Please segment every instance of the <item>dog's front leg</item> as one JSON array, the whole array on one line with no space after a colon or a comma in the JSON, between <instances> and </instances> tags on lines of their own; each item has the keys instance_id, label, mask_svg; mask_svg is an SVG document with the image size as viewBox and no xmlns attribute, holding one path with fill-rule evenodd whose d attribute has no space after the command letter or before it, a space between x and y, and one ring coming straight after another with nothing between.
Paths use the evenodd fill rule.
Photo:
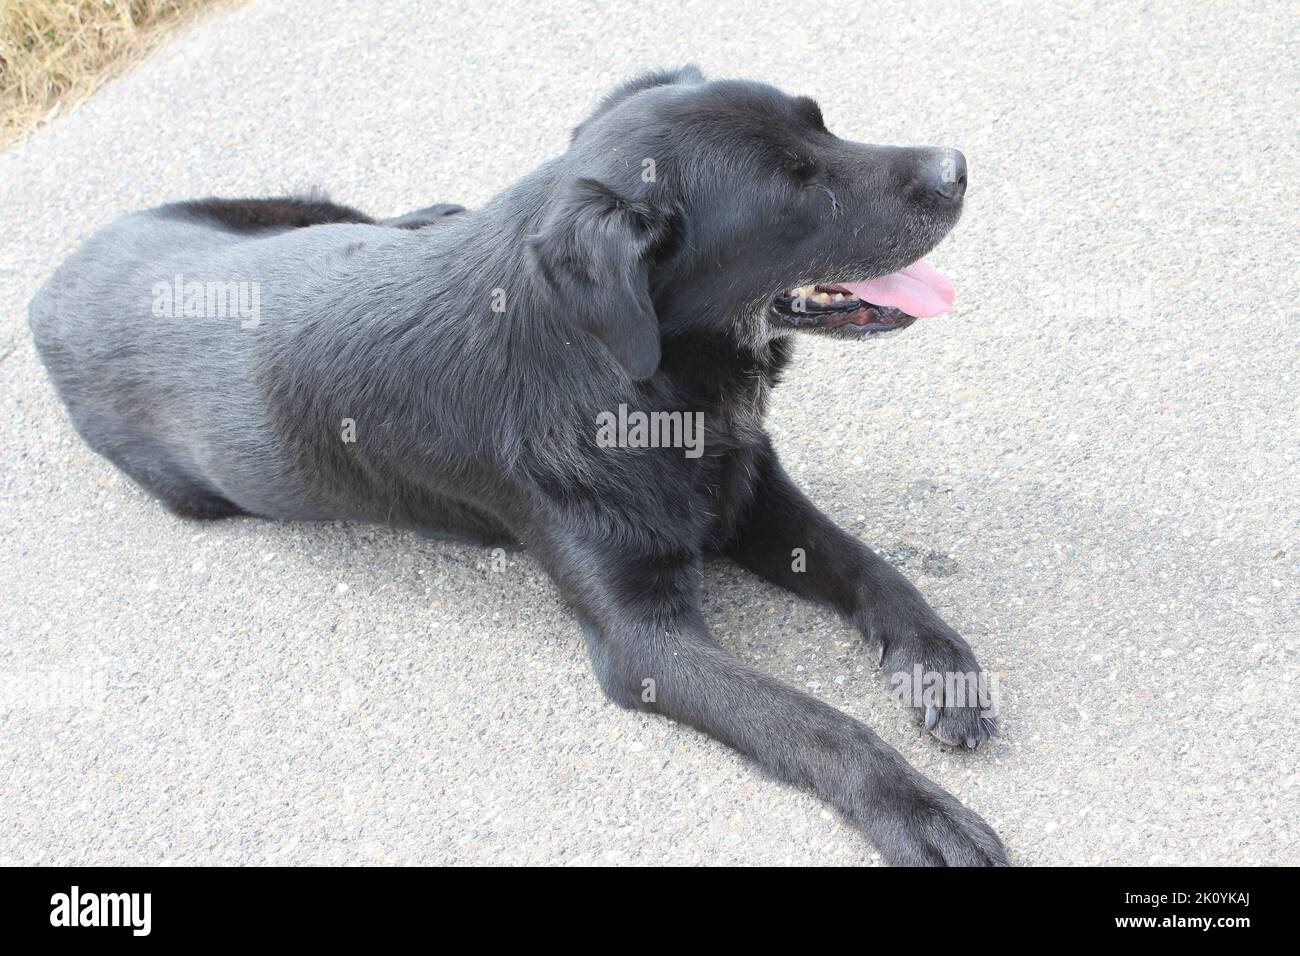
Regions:
<instances>
[{"instance_id":1,"label":"dog's front leg","mask_svg":"<svg viewBox=\"0 0 1300 956\"><path fill-rule=\"evenodd\" d=\"M608 695L622 706L658 712L702 730L752 758L781 780L816 791L860 827L893 865L998 865L1007 862L1000 840L982 819L912 768L895 750L855 719L733 658L711 638L698 606L700 556L671 543L631 545L637 534L619 534L594 540L569 534L532 536L528 544L572 602L579 614L599 681Z\"/></svg>"},{"instance_id":2,"label":"dog's front leg","mask_svg":"<svg viewBox=\"0 0 1300 956\"><path fill-rule=\"evenodd\" d=\"M854 622L875 650L901 701L915 709L927 729L945 743L974 748L997 731L984 676L969 645L937 615L917 590L899 571L821 513L791 481L768 443L756 455L752 498L724 551L738 563L801 596L826 604Z\"/></svg>"}]
</instances>

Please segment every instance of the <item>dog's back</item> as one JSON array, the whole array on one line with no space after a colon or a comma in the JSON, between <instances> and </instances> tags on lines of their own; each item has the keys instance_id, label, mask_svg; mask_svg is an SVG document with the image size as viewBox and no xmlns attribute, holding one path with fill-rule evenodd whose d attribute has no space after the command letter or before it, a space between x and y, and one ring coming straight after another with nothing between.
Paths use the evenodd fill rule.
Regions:
<instances>
[{"instance_id":1,"label":"dog's back","mask_svg":"<svg viewBox=\"0 0 1300 956\"><path fill-rule=\"evenodd\" d=\"M130 215L93 234L38 291L29 305L29 322L39 354L78 431L89 445L182 515L214 517L277 504L246 498L246 488L280 489L261 493L303 502L277 461L255 375L264 310L275 307L262 299L268 285L282 287L303 280L303 263L348 239L338 235L326 246L266 223L240 226L210 215L201 204L177 204ZM265 262L285 261L282 270L266 270ZM284 255L283 246L302 246L297 255ZM259 472L240 482L241 468ZM376 229L362 224L332 229ZM278 471L277 480L268 482L268 471Z\"/></svg>"},{"instance_id":2,"label":"dog's back","mask_svg":"<svg viewBox=\"0 0 1300 956\"><path fill-rule=\"evenodd\" d=\"M463 358L504 354L483 345L484 337L500 340L501 325L461 320L464 283L440 273L441 242L423 227L461 209L441 204L379 225L349 208L288 200L203 200L164 206L125 217L97 232L61 266L30 302L29 320L39 353L76 427L87 443L179 515L207 518L246 513L286 520L346 519L426 526L430 524L493 541L504 534L500 526L408 480L407 475L473 468L473 445L499 445L467 428L455 402L468 400L461 379L482 379ZM392 421L383 409L409 406L438 383L447 414ZM397 463L402 456L420 455L419 468ZM348 437L349 422L360 422L355 442Z\"/></svg>"}]
</instances>

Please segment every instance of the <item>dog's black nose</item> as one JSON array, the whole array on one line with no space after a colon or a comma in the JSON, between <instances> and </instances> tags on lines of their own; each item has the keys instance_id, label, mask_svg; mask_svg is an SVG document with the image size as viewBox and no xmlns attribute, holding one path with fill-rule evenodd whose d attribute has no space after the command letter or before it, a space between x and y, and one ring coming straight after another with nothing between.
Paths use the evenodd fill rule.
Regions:
<instances>
[{"instance_id":1,"label":"dog's black nose","mask_svg":"<svg viewBox=\"0 0 1300 956\"><path fill-rule=\"evenodd\" d=\"M966 159L960 151L953 149L932 149L918 165L917 174L917 185L941 201L956 202L964 197L967 181L967 172Z\"/></svg>"}]
</instances>

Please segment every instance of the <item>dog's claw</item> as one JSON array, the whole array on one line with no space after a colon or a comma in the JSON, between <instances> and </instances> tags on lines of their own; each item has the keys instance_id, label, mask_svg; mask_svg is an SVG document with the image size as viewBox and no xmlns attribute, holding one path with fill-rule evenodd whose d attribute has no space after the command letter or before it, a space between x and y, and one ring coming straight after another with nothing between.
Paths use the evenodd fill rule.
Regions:
<instances>
[{"instance_id":1,"label":"dog's claw","mask_svg":"<svg viewBox=\"0 0 1300 956\"><path fill-rule=\"evenodd\" d=\"M967 736L965 740L966 747L972 750L977 749L978 745L978 741L976 737L972 736Z\"/></svg>"},{"instance_id":2,"label":"dog's claw","mask_svg":"<svg viewBox=\"0 0 1300 956\"><path fill-rule=\"evenodd\" d=\"M939 716L938 709L932 705L927 705L924 720L924 728L928 731L933 729L938 722Z\"/></svg>"}]
</instances>

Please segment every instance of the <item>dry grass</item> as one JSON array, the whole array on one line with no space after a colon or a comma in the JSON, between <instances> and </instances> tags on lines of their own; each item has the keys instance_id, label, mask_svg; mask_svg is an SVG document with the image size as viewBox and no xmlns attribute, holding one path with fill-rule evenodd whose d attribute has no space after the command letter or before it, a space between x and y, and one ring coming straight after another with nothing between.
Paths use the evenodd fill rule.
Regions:
<instances>
[{"instance_id":1,"label":"dry grass","mask_svg":"<svg viewBox=\"0 0 1300 956\"><path fill-rule=\"evenodd\" d=\"M200 9L215 7L229 0L0 0L0 149L20 141L37 126L81 102L106 81L146 55L174 26L191 21Z\"/></svg>"}]
</instances>

